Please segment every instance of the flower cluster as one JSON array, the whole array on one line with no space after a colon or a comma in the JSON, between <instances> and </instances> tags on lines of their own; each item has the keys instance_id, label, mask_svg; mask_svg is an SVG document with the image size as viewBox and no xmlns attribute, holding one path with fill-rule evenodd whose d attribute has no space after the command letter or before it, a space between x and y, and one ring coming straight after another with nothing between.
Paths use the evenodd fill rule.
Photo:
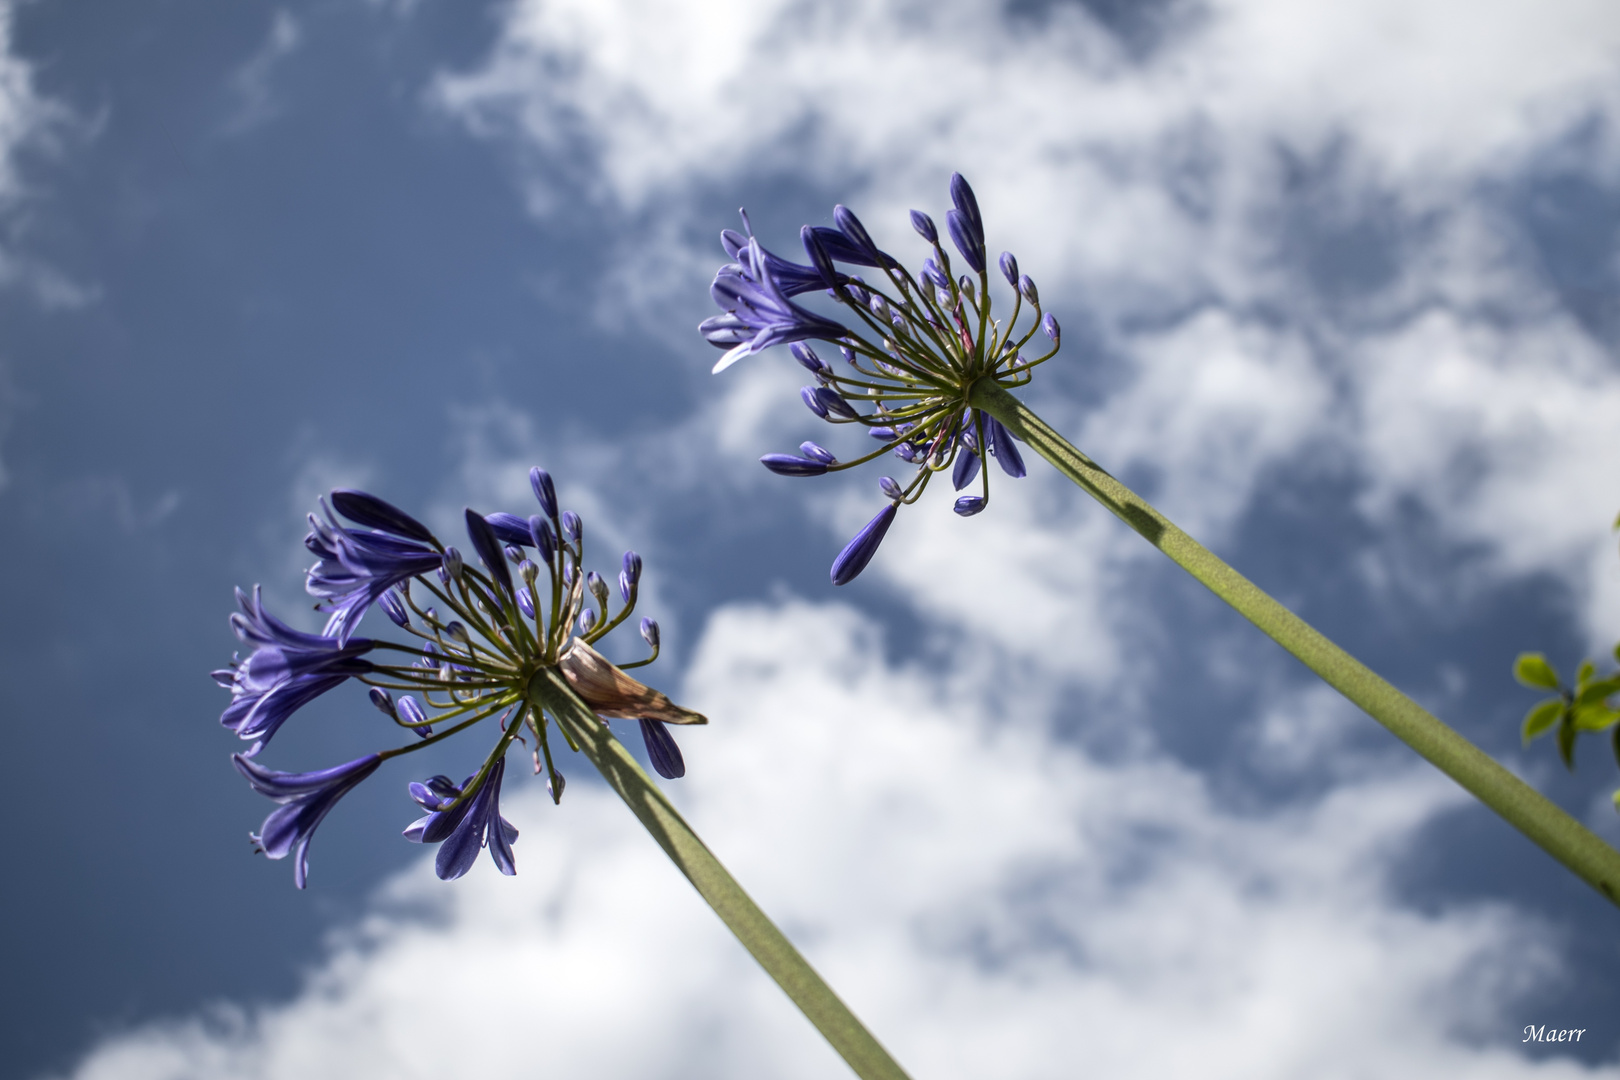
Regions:
<instances>
[{"instance_id":1,"label":"flower cluster","mask_svg":"<svg viewBox=\"0 0 1620 1080\"><path fill-rule=\"evenodd\" d=\"M834 424L860 424L883 446L847 463L814 442L801 443L800 454L768 454L760 460L770 471L789 476L814 476L850 468L890 453L916 470L907 484L885 475L878 483L889 504L840 552L830 571L834 585L846 584L862 571L875 553L901 504L917 501L933 474L948 470L958 492L980 478L980 493L960 496L953 507L962 517L980 513L989 501L989 474L980 466L987 453L1012 477L1026 472L1012 435L999 421L968 404L974 385L986 378L1008 389L1028 384L1031 369L1057 353L1061 330L1054 316L1042 311L1038 290L1010 252L1003 252L996 266L1012 291L1012 310L1005 323L992 317L991 281L982 220L974 193L960 174L953 174L946 232L971 273L956 276L932 217L912 210L911 225L933 249L916 276L876 245L855 215L841 204L834 209L835 228L804 226L800 235L811 265L799 265L767 251L755 239L744 212L745 234L724 230L721 244L734 261L720 269L710 293L724 314L707 319L698 328L710 343L727 350L713 370L718 373L745 357L784 343L817 380L800 391L805 405L819 417ZM850 312L848 323L827 318L794 302L793 297L820 290ZM815 352L811 340L836 345L845 366L835 368ZM1033 359L1023 352L1040 329L1052 347ZM838 271L838 264L877 269L877 283ZM1027 303L1030 315L1026 328L1018 329Z\"/></svg>"},{"instance_id":2,"label":"flower cluster","mask_svg":"<svg viewBox=\"0 0 1620 1080\"><path fill-rule=\"evenodd\" d=\"M256 850L276 860L293 854L295 885L307 883L307 847L316 828L339 799L390 758L409 753L494 719L495 743L478 769L459 784L441 774L409 785L410 796L427 813L404 831L410 841L441 844L435 870L444 880L464 876L486 846L501 873L514 874L516 829L500 815L499 796L509 745L531 735L535 773L545 772L554 802L562 797L564 779L553 763L547 734L551 720L527 694L536 673L554 666L599 718L638 718L652 766L667 779L684 776L684 761L665 725L707 722L624 673L658 658L660 638L657 622L642 617L639 630L652 655L621 669L591 647L627 619L635 606L643 564L636 552L624 553L618 578L619 610L612 611L612 590L603 576L583 568L583 523L573 511L560 511L552 478L536 467L529 476L541 512L526 519L507 513L464 513L476 566L405 512L364 491L336 490L311 522L305 545L317 558L305 585L329 616L323 634L308 634L289 627L265 610L259 591L236 593L241 611L231 617L232 628L251 653L212 675L233 694L220 722L254 745L232 759L252 787L280 804L252 837ZM300 773L271 771L255 759L295 710L350 679L367 684L372 704L413 740L329 769ZM359 621L374 604L413 640L409 643L354 637Z\"/></svg>"}]
</instances>

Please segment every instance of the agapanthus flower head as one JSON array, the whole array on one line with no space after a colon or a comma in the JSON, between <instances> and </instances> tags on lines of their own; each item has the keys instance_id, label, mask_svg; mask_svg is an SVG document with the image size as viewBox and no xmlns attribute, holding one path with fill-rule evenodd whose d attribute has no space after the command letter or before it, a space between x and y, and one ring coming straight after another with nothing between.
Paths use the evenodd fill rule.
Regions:
<instances>
[{"instance_id":1,"label":"agapanthus flower head","mask_svg":"<svg viewBox=\"0 0 1620 1080\"><path fill-rule=\"evenodd\" d=\"M252 653L213 675L233 696L220 721L255 746L234 760L255 789L281 802L254 837L256 849L274 858L295 854L295 883L302 889L307 876L307 847L315 828L338 800L385 761L494 721L494 738L481 767L459 786L441 777L411 785L410 793L428 814L406 831L409 838L442 845L435 864L440 878L462 877L486 846L501 873L513 873L516 830L499 815L499 795L507 752L514 741L531 741L536 773L544 771L553 799L560 799L565 784L553 761L548 735L553 720L531 690L544 670L553 667L601 719L637 719L654 769L669 779L684 774L684 762L665 725L707 723L625 672L658 658L658 624L644 617L639 626L652 654L640 662L617 667L591 647L631 616L644 568L640 555L626 551L617 570L621 606L615 611L607 578L583 569L584 528L578 514L560 509L550 476L536 468L530 481L542 513L530 517L465 511L464 521L475 562L442 542L419 521L377 497L358 491L335 491L312 523L306 546L319 557L305 584L331 614L322 635L295 630L265 611L259 591L237 594L241 611L231 617L232 628ZM411 739L333 769L299 774L273 771L251 759L298 708L352 678L366 685L370 705ZM352 633L373 602L408 638L404 642L354 637Z\"/></svg>"},{"instance_id":2,"label":"agapanthus flower head","mask_svg":"<svg viewBox=\"0 0 1620 1080\"><path fill-rule=\"evenodd\" d=\"M917 276L877 245L855 214L841 204L834 209L835 228L805 225L800 234L810 265L794 263L765 250L754 237L725 230L721 244L733 261L720 269L710 293L724 314L705 320L699 329L712 344L727 350L715 372L774 345L788 344L799 363L816 376L816 384L803 387L800 398L816 416L833 424L861 424L884 445L878 450L842 462L828 451L767 454L760 461L779 476L817 476L850 468L890 453L916 470L908 483L890 478L880 486L890 505L848 544L833 565L833 584L851 581L871 560L899 505L916 502L934 474L948 470L957 491L978 480L981 492L956 499L955 512L968 517L987 507L990 472L980 467L989 455L1009 477L1022 477L1026 470L1013 436L997 419L969 405L973 388L983 379L1010 390L1028 384L1032 369L1057 354L1061 333L1054 315L1042 309L1037 288L1009 251L995 263L1012 294L1006 319L993 318L992 278L982 217L974 191L960 174L952 174L944 231L970 273L956 276L933 217L911 210L911 227L931 248ZM828 318L788 298L819 290L844 309L841 319ZM834 369L814 352L812 340L836 345L847 367ZM1052 347L1032 360L1021 352L1043 330ZM840 270L839 264L877 268L874 282Z\"/></svg>"}]
</instances>

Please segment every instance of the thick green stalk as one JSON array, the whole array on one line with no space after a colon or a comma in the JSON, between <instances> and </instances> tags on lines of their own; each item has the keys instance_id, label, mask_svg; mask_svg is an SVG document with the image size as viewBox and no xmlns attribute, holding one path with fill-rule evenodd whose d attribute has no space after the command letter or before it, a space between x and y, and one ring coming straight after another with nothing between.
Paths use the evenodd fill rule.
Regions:
<instances>
[{"instance_id":1,"label":"thick green stalk","mask_svg":"<svg viewBox=\"0 0 1620 1080\"><path fill-rule=\"evenodd\" d=\"M907 1075L773 923L763 913L705 845L619 741L572 690L556 668L544 668L532 678L527 699L555 719L744 946L863 1080L907 1080Z\"/></svg>"},{"instance_id":2,"label":"thick green stalk","mask_svg":"<svg viewBox=\"0 0 1620 1080\"><path fill-rule=\"evenodd\" d=\"M1436 718L1215 556L1061 437L1005 389L983 379L972 390L969 403L994 416L1064 474L1327 682L1611 901L1620 906L1620 853L1446 724Z\"/></svg>"}]
</instances>

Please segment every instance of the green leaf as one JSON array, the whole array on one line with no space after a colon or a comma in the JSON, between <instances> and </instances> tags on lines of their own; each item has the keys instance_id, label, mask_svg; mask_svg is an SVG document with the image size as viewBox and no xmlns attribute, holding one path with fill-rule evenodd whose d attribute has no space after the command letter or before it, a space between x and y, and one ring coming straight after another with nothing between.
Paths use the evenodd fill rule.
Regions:
<instances>
[{"instance_id":1,"label":"green leaf","mask_svg":"<svg viewBox=\"0 0 1620 1080\"><path fill-rule=\"evenodd\" d=\"M1620 674L1602 679L1595 680L1585 685L1575 699L1575 705L1586 705L1598 702L1620 691Z\"/></svg>"},{"instance_id":2,"label":"green leaf","mask_svg":"<svg viewBox=\"0 0 1620 1080\"><path fill-rule=\"evenodd\" d=\"M1590 705L1583 707L1578 707L1573 710L1573 724L1580 731L1599 731L1604 730L1615 724L1620 717L1620 712L1601 705L1594 706Z\"/></svg>"},{"instance_id":3,"label":"green leaf","mask_svg":"<svg viewBox=\"0 0 1620 1080\"><path fill-rule=\"evenodd\" d=\"M1581 663L1577 670L1576 677L1577 686L1583 686L1590 681L1595 673L1595 666L1591 661L1587 660Z\"/></svg>"},{"instance_id":4,"label":"green leaf","mask_svg":"<svg viewBox=\"0 0 1620 1080\"><path fill-rule=\"evenodd\" d=\"M1552 699L1543 702L1534 707L1527 713L1522 726L1522 737L1526 745L1536 737L1543 733L1557 721L1563 710L1564 705L1561 699ZM1619 746L1616 753L1620 753Z\"/></svg>"},{"instance_id":5,"label":"green leaf","mask_svg":"<svg viewBox=\"0 0 1620 1080\"><path fill-rule=\"evenodd\" d=\"M1574 750L1576 738L1578 732L1571 720L1570 714L1566 711L1558 728L1556 737L1559 753L1570 772L1574 772Z\"/></svg>"},{"instance_id":6,"label":"green leaf","mask_svg":"<svg viewBox=\"0 0 1620 1080\"><path fill-rule=\"evenodd\" d=\"M1620 812L1620 789L1617 789L1613 795L1613 799L1617 812Z\"/></svg>"},{"instance_id":7,"label":"green leaf","mask_svg":"<svg viewBox=\"0 0 1620 1080\"><path fill-rule=\"evenodd\" d=\"M1514 677L1523 684L1534 687L1553 690L1559 689L1560 684L1557 674L1543 655L1539 653L1521 653L1514 664Z\"/></svg>"}]
</instances>

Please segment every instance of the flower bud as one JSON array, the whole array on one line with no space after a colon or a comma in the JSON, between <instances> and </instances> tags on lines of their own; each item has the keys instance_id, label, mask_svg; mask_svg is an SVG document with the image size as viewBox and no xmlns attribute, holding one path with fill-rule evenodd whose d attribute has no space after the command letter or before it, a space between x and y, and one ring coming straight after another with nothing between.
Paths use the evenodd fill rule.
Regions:
<instances>
[{"instance_id":1,"label":"flower bud","mask_svg":"<svg viewBox=\"0 0 1620 1080\"><path fill-rule=\"evenodd\" d=\"M928 214L917 210L910 210L910 221L915 231L926 241L932 244L938 242L938 234L934 222Z\"/></svg>"},{"instance_id":2,"label":"flower bud","mask_svg":"<svg viewBox=\"0 0 1620 1080\"><path fill-rule=\"evenodd\" d=\"M398 704L399 718L413 729L421 737L426 738L432 734L431 728L425 722L427 718L420 705L413 696L407 695L400 699Z\"/></svg>"},{"instance_id":3,"label":"flower bud","mask_svg":"<svg viewBox=\"0 0 1620 1080\"><path fill-rule=\"evenodd\" d=\"M761 464L774 473L786 476L817 476L827 473L827 465L821 461L785 454L770 454L760 457Z\"/></svg>"},{"instance_id":4,"label":"flower bud","mask_svg":"<svg viewBox=\"0 0 1620 1080\"><path fill-rule=\"evenodd\" d=\"M660 641L660 635L659 624L653 619L649 617L643 617L640 621L639 629L641 635L648 645L655 651L659 649Z\"/></svg>"},{"instance_id":5,"label":"flower bud","mask_svg":"<svg viewBox=\"0 0 1620 1080\"><path fill-rule=\"evenodd\" d=\"M409 628L409 617L398 587L394 587L386 591L379 599L379 604L389 619L402 628Z\"/></svg>"},{"instance_id":6,"label":"flower bud","mask_svg":"<svg viewBox=\"0 0 1620 1080\"><path fill-rule=\"evenodd\" d=\"M524 559L519 563L518 568L519 574L522 580L527 584L532 585L537 578L539 573L537 565L530 560Z\"/></svg>"},{"instance_id":7,"label":"flower bud","mask_svg":"<svg viewBox=\"0 0 1620 1080\"><path fill-rule=\"evenodd\" d=\"M550 522L539 515L532 515L529 520L530 535L541 558L548 566L552 565L556 546L555 537Z\"/></svg>"},{"instance_id":8,"label":"flower bud","mask_svg":"<svg viewBox=\"0 0 1620 1080\"><path fill-rule=\"evenodd\" d=\"M505 545L504 552L509 561L515 565L523 562L523 554L520 548L514 545Z\"/></svg>"},{"instance_id":9,"label":"flower bud","mask_svg":"<svg viewBox=\"0 0 1620 1080\"><path fill-rule=\"evenodd\" d=\"M594 609L585 609L578 618L578 630L580 634L588 634L595 624L597 620L597 616Z\"/></svg>"},{"instance_id":10,"label":"flower bud","mask_svg":"<svg viewBox=\"0 0 1620 1080\"><path fill-rule=\"evenodd\" d=\"M837 459L831 452L811 441L805 441L800 444L800 451L804 456L828 465L836 464Z\"/></svg>"},{"instance_id":11,"label":"flower bud","mask_svg":"<svg viewBox=\"0 0 1620 1080\"><path fill-rule=\"evenodd\" d=\"M582 537L582 522L578 515L571 511L564 511L561 520L562 532L569 542L577 545Z\"/></svg>"},{"instance_id":12,"label":"flower bud","mask_svg":"<svg viewBox=\"0 0 1620 1080\"><path fill-rule=\"evenodd\" d=\"M554 485L549 473L535 466L530 471L531 488L546 518L556 518L558 511Z\"/></svg>"},{"instance_id":13,"label":"flower bud","mask_svg":"<svg viewBox=\"0 0 1620 1080\"><path fill-rule=\"evenodd\" d=\"M536 618L536 607L529 588L525 587L516 591L516 601L519 609L524 617L532 620Z\"/></svg>"},{"instance_id":14,"label":"flower bud","mask_svg":"<svg viewBox=\"0 0 1620 1080\"><path fill-rule=\"evenodd\" d=\"M1061 329L1054 315L1049 312L1044 316L1042 326L1047 336L1053 341L1054 345L1060 346L1061 340Z\"/></svg>"},{"instance_id":15,"label":"flower bud","mask_svg":"<svg viewBox=\"0 0 1620 1080\"><path fill-rule=\"evenodd\" d=\"M637 588L642 568L642 561L640 556L633 551L626 551L622 561L622 567L619 577L621 596L624 603L629 604L632 592Z\"/></svg>"},{"instance_id":16,"label":"flower bud","mask_svg":"<svg viewBox=\"0 0 1620 1080\"><path fill-rule=\"evenodd\" d=\"M609 591L608 585L598 573L592 571L587 574L587 589L599 604L605 605Z\"/></svg>"},{"instance_id":17,"label":"flower bud","mask_svg":"<svg viewBox=\"0 0 1620 1080\"><path fill-rule=\"evenodd\" d=\"M897 504L891 502L884 507L851 541L840 553L831 567L830 575L832 583L836 586L846 584L861 573L874 555L894 519Z\"/></svg>"},{"instance_id":18,"label":"flower bud","mask_svg":"<svg viewBox=\"0 0 1620 1080\"><path fill-rule=\"evenodd\" d=\"M808 344L801 342L795 342L790 347L790 352L799 363L811 372L819 374L826 370L826 366Z\"/></svg>"},{"instance_id":19,"label":"flower bud","mask_svg":"<svg viewBox=\"0 0 1620 1080\"><path fill-rule=\"evenodd\" d=\"M1017 260L1011 252L1004 252L1000 255L999 266L1004 276L1010 285L1017 288L1019 275Z\"/></svg>"},{"instance_id":20,"label":"flower bud","mask_svg":"<svg viewBox=\"0 0 1620 1080\"><path fill-rule=\"evenodd\" d=\"M819 387L813 389L813 395L822 407L820 413L824 418L829 412L847 419L857 418L857 412L842 395L826 387Z\"/></svg>"},{"instance_id":21,"label":"flower bud","mask_svg":"<svg viewBox=\"0 0 1620 1080\"><path fill-rule=\"evenodd\" d=\"M811 386L801 387L800 395L801 399L810 410L823 419L827 419L828 414L825 404L817 397L816 392L819 388Z\"/></svg>"},{"instance_id":22,"label":"flower bud","mask_svg":"<svg viewBox=\"0 0 1620 1080\"><path fill-rule=\"evenodd\" d=\"M1027 275L1022 275L1017 286L1027 302L1038 307L1040 302L1038 290L1032 279Z\"/></svg>"},{"instance_id":23,"label":"flower bud","mask_svg":"<svg viewBox=\"0 0 1620 1080\"><path fill-rule=\"evenodd\" d=\"M453 619L444 629L445 634L465 645L470 645L470 635L466 627L459 621Z\"/></svg>"},{"instance_id":24,"label":"flower bud","mask_svg":"<svg viewBox=\"0 0 1620 1080\"><path fill-rule=\"evenodd\" d=\"M879 479L880 490L888 498L897 500L904 497L904 491L900 484L892 477L884 476Z\"/></svg>"},{"instance_id":25,"label":"flower bud","mask_svg":"<svg viewBox=\"0 0 1620 1080\"><path fill-rule=\"evenodd\" d=\"M871 437L880 441L891 441L898 437L894 428L880 426L868 429L868 433Z\"/></svg>"},{"instance_id":26,"label":"flower bud","mask_svg":"<svg viewBox=\"0 0 1620 1080\"><path fill-rule=\"evenodd\" d=\"M964 496L956 499L953 509L956 514L965 517L976 515L984 509L987 501L981 496Z\"/></svg>"},{"instance_id":27,"label":"flower bud","mask_svg":"<svg viewBox=\"0 0 1620 1080\"><path fill-rule=\"evenodd\" d=\"M368 694L370 701L378 710L391 717L397 716L394 702L390 693L381 687L371 687Z\"/></svg>"},{"instance_id":28,"label":"flower bud","mask_svg":"<svg viewBox=\"0 0 1620 1080\"><path fill-rule=\"evenodd\" d=\"M448 575L459 583L462 577L463 563L462 556L454 546L446 548L443 555L442 568Z\"/></svg>"}]
</instances>

